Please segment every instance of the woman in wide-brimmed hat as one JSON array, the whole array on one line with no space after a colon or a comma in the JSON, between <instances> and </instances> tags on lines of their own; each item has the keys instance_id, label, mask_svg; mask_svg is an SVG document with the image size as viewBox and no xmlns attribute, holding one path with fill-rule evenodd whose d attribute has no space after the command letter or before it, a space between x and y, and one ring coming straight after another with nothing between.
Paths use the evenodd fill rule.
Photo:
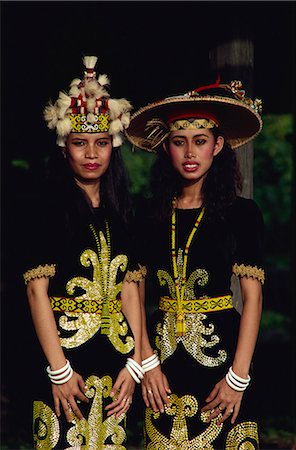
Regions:
<instances>
[{"instance_id":1,"label":"woman in wide-brimmed hat","mask_svg":"<svg viewBox=\"0 0 296 450\"><path fill-rule=\"evenodd\" d=\"M126 99L112 99L107 90L109 81L106 75L97 76L95 71L96 57L84 57L85 70L83 79L73 79L68 93L61 92L56 102L45 107L45 119L49 128L56 130L59 149L50 165L50 175L45 189L33 206L31 236L27 237L28 247L24 277L34 326L45 357L46 370L32 361L34 376L34 446L38 449L124 449L126 440L125 417L131 403L136 382L140 383L142 376L140 348L141 326L140 302L137 284L142 275L130 246L129 227L129 204L126 179L120 152L123 131L129 124L131 105Z\"/></svg>"},{"instance_id":2,"label":"woman in wide-brimmed hat","mask_svg":"<svg viewBox=\"0 0 296 450\"><path fill-rule=\"evenodd\" d=\"M252 376L252 361L261 315L264 272L262 261L262 216L255 201L237 196L242 182L234 149L252 140L260 132L262 125L260 114L261 102L247 98L239 81L223 85L218 83L197 89L184 95L167 98L143 107L132 116L127 136L134 145L145 150L157 152L158 156L152 172L152 198L145 202L138 215L137 229L142 248L142 263L147 266L146 294L147 311L155 310L149 317L149 341L145 326L142 338L142 363L145 375L142 385L143 397L147 407L145 417L145 446L149 449L187 449L239 448L241 444L258 449L258 430L255 418L256 408L251 400L256 380ZM234 307L231 286L232 273L239 277L243 303L241 316ZM144 283L140 290L144 299Z\"/></svg>"}]
</instances>

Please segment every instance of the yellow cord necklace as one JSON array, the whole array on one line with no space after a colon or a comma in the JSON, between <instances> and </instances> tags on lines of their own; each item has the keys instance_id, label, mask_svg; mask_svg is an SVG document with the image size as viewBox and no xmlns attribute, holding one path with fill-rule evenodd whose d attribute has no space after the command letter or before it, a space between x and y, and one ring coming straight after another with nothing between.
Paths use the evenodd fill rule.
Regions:
<instances>
[{"instance_id":1,"label":"yellow cord necklace","mask_svg":"<svg viewBox=\"0 0 296 450\"><path fill-rule=\"evenodd\" d=\"M185 319L185 314L182 307L182 303L184 299L185 288L187 267L189 248L192 242L193 238L202 219L205 211L204 206L197 218L185 245L184 257L182 274L181 283L181 290L179 284L179 280L177 264L176 234L176 210L175 212L176 199L174 199L173 204L173 210L171 222L171 252L173 269L173 273L174 281L176 289L176 294L178 306L177 312L176 331L177 336L183 336L186 330Z\"/></svg>"}]
</instances>

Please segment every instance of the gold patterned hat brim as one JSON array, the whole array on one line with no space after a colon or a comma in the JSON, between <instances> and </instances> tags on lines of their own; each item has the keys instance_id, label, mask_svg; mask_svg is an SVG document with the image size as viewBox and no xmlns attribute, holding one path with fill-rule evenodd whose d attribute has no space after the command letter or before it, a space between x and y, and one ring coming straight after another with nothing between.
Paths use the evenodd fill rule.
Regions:
<instances>
[{"instance_id":1,"label":"gold patterned hat brim","mask_svg":"<svg viewBox=\"0 0 296 450\"><path fill-rule=\"evenodd\" d=\"M240 147L255 138L262 128L262 120L259 113L252 107L238 100L230 98L210 95L207 96L181 97L172 97L152 103L138 110L131 118L129 127L126 131L126 135L130 142L137 147L149 151L155 151L168 135L166 125L168 121L174 114L190 116L196 117L198 113L215 117L228 142L233 149ZM155 139L150 139L147 135L147 124L154 122L162 123L164 129L160 130L160 125Z\"/></svg>"}]
</instances>

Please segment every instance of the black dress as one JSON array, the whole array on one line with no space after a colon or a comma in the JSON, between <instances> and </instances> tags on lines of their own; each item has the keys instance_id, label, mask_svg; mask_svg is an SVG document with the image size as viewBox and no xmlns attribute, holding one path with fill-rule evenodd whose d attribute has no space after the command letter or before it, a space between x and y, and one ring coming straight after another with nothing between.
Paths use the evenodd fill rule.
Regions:
<instances>
[{"instance_id":1,"label":"black dress","mask_svg":"<svg viewBox=\"0 0 296 450\"><path fill-rule=\"evenodd\" d=\"M87 386L86 396L90 399L89 404L79 403L84 419L80 420L74 417L72 423L68 424L62 410L60 418L55 415L51 390L51 385L45 370L46 359L38 370L34 365L34 372L39 374L38 380L34 383L33 428L35 449L125 449L126 433L125 418L107 417L104 409L112 400L109 395L119 371L125 366L127 357L134 353L134 339L128 324L121 311L120 293L123 280L136 281L142 277L141 271L138 265L134 263L130 245L130 238L121 220L105 208L90 209L78 189L75 195L79 197L80 211L75 210L64 195L46 200L42 199L43 206L38 208L32 226L25 276L26 282L36 277L50 277L49 296L54 313L62 347L74 370L82 376Z\"/></svg>"},{"instance_id":2,"label":"black dress","mask_svg":"<svg viewBox=\"0 0 296 450\"><path fill-rule=\"evenodd\" d=\"M264 282L264 271L262 267L262 243L263 223L261 214L254 201L238 197L234 204L219 215L205 213L196 231L189 248L185 287L183 324L185 332L177 334L177 299L172 260L172 236L171 219L161 223L152 219L151 208L147 207L140 214L138 227L144 237L143 260L147 266L146 291L146 299L150 340L161 361L162 370L167 376L172 393L170 397L171 406L166 408L164 414L156 413L150 408L146 408L145 421L145 447L150 450L159 449L238 449L243 442L248 448L258 448L258 433L252 401L253 379L244 394L240 412L235 424L231 426L229 419L222 425L217 425L217 418L206 423L207 413L201 413L201 409L205 404L205 400L217 382L224 377L232 363L237 341L240 319L240 315L233 306L231 295L231 277L233 273L238 276L251 276ZM176 255L179 285L182 281L182 273L185 255L184 249L189 235L201 210L195 209L184 210L176 208Z\"/></svg>"}]
</instances>

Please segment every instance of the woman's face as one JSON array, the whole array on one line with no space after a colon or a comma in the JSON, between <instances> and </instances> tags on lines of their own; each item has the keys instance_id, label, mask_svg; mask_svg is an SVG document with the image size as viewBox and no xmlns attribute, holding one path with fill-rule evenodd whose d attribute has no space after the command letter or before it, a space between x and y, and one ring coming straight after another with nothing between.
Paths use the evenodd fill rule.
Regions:
<instances>
[{"instance_id":1,"label":"woman's face","mask_svg":"<svg viewBox=\"0 0 296 450\"><path fill-rule=\"evenodd\" d=\"M112 149L112 144L110 135L106 132L104 133L70 133L67 139L66 150L66 156L70 167L73 172L75 177L78 181L86 183L98 181L108 168L110 161Z\"/></svg>"},{"instance_id":2,"label":"woman's face","mask_svg":"<svg viewBox=\"0 0 296 450\"><path fill-rule=\"evenodd\" d=\"M195 130L180 130L171 132L169 136L167 149L173 166L185 180L193 182L204 179L210 168L214 158L220 151L223 147L224 139L222 136L215 137L210 129L197 129Z\"/></svg>"}]
</instances>

